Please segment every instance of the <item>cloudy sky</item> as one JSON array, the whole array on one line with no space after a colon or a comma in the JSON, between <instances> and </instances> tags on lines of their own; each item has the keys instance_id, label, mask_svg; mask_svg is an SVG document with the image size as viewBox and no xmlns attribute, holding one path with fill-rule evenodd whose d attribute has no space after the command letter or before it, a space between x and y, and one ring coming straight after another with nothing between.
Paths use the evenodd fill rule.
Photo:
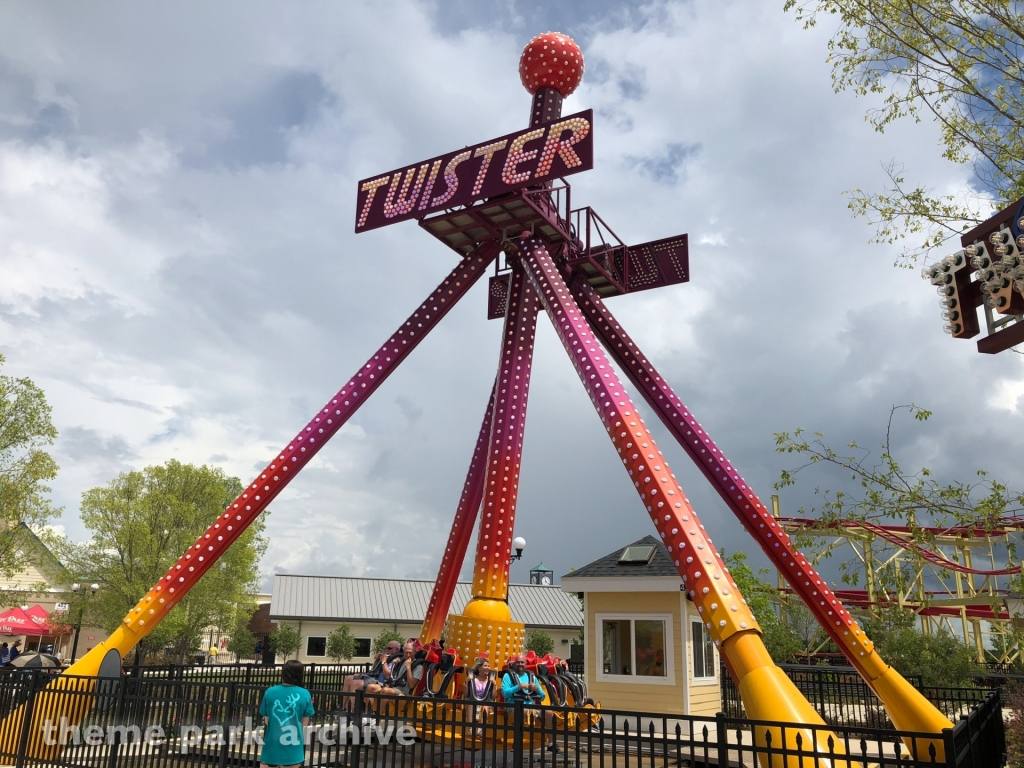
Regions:
<instances>
[{"instance_id":1,"label":"cloudy sky","mask_svg":"<svg viewBox=\"0 0 1024 768\"><path fill-rule=\"evenodd\" d=\"M870 102L832 93L825 56L831 20L808 32L781 10L782 2L547 3L396 0L370 3L4 3L0 8L0 346L7 375L30 376L46 389L60 434L54 453L62 468L53 490L69 537L85 538L77 510L81 493L124 471L171 459L216 465L247 482L358 368L454 265L456 257L410 222L354 236L356 180L525 127L531 102L516 75L519 52L533 35L553 28L572 35L585 51L586 77L564 112L595 109L595 169L572 178L574 203L593 205L628 243L690 233L692 283L610 301L611 307L761 497L792 460L774 453L773 433L801 426L823 431L835 441L878 445L891 405L913 401L936 412L926 426L900 420L894 437L902 459L966 480L981 466L1016 486L1024 429L1017 398L1024 390L1021 356L986 356L942 334L937 295L916 273L893 268L897 249L868 244L871 228L849 216L842 191L883 187L882 164L898 157L914 181L942 191L964 189L969 171L938 159L937 134L929 125L904 125L880 136L862 120ZM273 506L263 572L428 577L435 575L497 363L500 322L487 322L484 282L471 292ZM529 545L514 582L541 560L560 575L653 530L548 322L540 318L517 528ZM754 549L690 462L657 425L661 445L717 543L728 549ZM813 502L813 487L840 481L823 471L781 495L784 513Z\"/></svg>"}]
</instances>

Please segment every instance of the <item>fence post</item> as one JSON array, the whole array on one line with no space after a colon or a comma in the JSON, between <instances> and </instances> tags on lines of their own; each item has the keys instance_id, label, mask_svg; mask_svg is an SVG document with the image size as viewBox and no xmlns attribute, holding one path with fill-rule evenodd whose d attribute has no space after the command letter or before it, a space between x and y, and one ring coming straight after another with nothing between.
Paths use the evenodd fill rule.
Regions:
<instances>
[{"instance_id":1,"label":"fence post","mask_svg":"<svg viewBox=\"0 0 1024 768\"><path fill-rule=\"evenodd\" d=\"M942 730L943 742L947 768L957 768L957 762L953 734L955 727Z\"/></svg>"},{"instance_id":2,"label":"fence post","mask_svg":"<svg viewBox=\"0 0 1024 768\"><path fill-rule=\"evenodd\" d=\"M817 708L819 715L823 715L826 710L825 703L823 679L824 675L818 672L815 677L817 692Z\"/></svg>"},{"instance_id":3,"label":"fence post","mask_svg":"<svg viewBox=\"0 0 1024 768\"><path fill-rule=\"evenodd\" d=\"M233 720L237 682L233 680L228 683L225 716L223 726L223 743L220 756L219 764L220 768L226 768L231 740L228 736Z\"/></svg>"},{"instance_id":4,"label":"fence post","mask_svg":"<svg viewBox=\"0 0 1024 768\"><path fill-rule=\"evenodd\" d=\"M353 710L349 724L354 724L356 729L356 734L354 739L351 744L350 768L360 768L362 746L361 729L364 707L364 694L363 690L357 690L354 695L355 699L354 701ZM378 698L378 710L382 707Z\"/></svg>"},{"instance_id":5,"label":"fence post","mask_svg":"<svg viewBox=\"0 0 1024 768\"><path fill-rule=\"evenodd\" d=\"M513 756L512 765L518 768L522 765L523 755L524 706L522 701L517 701L514 703L513 718Z\"/></svg>"},{"instance_id":6,"label":"fence post","mask_svg":"<svg viewBox=\"0 0 1024 768\"><path fill-rule=\"evenodd\" d=\"M717 712L715 718L716 718L717 754L717 761L719 766L728 766L728 736L725 721L725 716L723 712Z\"/></svg>"},{"instance_id":7,"label":"fence post","mask_svg":"<svg viewBox=\"0 0 1024 768\"><path fill-rule=\"evenodd\" d=\"M251 679L252 665L246 665L245 680L245 685L251 685Z\"/></svg>"},{"instance_id":8,"label":"fence post","mask_svg":"<svg viewBox=\"0 0 1024 768\"><path fill-rule=\"evenodd\" d=\"M22 726L22 731L16 758L16 764L17 768L22 768L25 764L25 760L29 734L32 722L36 695L36 678L34 672L29 677L29 697L25 704L24 715Z\"/></svg>"}]
</instances>

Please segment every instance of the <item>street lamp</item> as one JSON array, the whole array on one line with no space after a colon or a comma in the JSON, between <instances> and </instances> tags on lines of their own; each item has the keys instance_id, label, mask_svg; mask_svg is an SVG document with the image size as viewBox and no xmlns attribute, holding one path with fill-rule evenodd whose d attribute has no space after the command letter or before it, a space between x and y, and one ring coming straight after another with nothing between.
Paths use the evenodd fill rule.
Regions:
<instances>
[{"instance_id":1,"label":"street lamp","mask_svg":"<svg viewBox=\"0 0 1024 768\"><path fill-rule=\"evenodd\" d=\"M510 561L516 561L521 559L526 545L525 539L521 537L517 537L511 542L516 554L510 554Z\"/></svg>"},{"instance_id":2,"label":"street lamp","mask_svg":"<svg viewBox=\"0 0 1024 768\"><path fill-rule=\"evenodd\" d=\"M84 601L79 610L77 620L73 626L75 633L70 659L70 663L74 663L76 657L80 630L85 607ZM83 590L83 585L76 582L71 585L72 590L76 595L81 592L86 599L96 594L99 588L98 583L93 583L89 586L90 594L86 596Z\"/></svg>"}]
</instances>

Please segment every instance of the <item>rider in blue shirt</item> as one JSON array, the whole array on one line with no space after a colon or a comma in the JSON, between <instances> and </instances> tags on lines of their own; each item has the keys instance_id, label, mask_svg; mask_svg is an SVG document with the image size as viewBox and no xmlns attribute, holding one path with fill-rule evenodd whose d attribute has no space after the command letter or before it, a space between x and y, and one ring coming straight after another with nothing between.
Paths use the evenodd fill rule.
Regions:
<instances>
[{"instance_id":1,"label":"rider in blue shirt","mask_svg":"<svg viewBox=\"0 0 1024 768\"><path fill-rule=\"evenodd\" d=\"M526 660L524 655L520 654L513 657L509 665L509 669L502 677L502 698L507 702L521 702L526 705L538 705L543 704L547 697L534 674L526 670ZM551 739L548 750L556 753L560 751L556 743L553 725L553 711L545 708L543 717L545 729L551 733ZM538 710L531 710L536 715Z\"/></svg>"}]
</instances>

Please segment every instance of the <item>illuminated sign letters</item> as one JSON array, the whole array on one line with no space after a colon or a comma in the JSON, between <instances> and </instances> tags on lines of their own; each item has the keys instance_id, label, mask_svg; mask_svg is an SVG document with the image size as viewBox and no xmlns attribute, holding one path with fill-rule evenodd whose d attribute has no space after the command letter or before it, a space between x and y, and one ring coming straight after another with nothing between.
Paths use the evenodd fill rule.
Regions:
<instances>
[{"instance_id":1,"label":"illuminated sign letters","mask_svg":"<svg viewBox=\"0 0 1024 768\"><path fill-rule=\"evenodd\" d=\"M588 110L558 120L546 125L518 132L358 182L355 232L362 232L412 218L421 218L435 212L497 196L519 188L584 171L593 168L593 111Z\"/></svg>"}]
</instances>

